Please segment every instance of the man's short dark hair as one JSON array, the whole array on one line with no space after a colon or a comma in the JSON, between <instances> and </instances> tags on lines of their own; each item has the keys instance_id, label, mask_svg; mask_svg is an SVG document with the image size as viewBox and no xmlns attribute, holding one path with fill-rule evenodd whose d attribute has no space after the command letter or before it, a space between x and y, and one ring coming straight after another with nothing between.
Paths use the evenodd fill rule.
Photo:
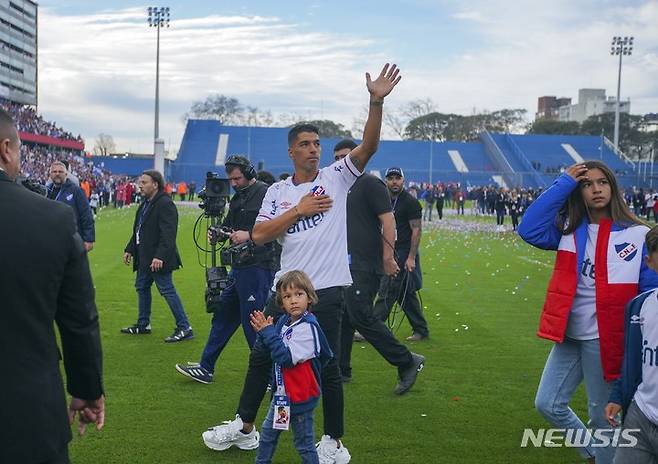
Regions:
<instances>
[{"instance_id":1,"label":"man's short dark hair","mask_svg":"<svg viewBox=\"0 0 658 464\"><path fill-rule=\"evenodd\" d=\"M18 135L15 123L12 117L8 112L1 108L0 109L0 140L9 139L13 143L17 142Z\"/></svg>"},{"instance_id":2,"label":"man's short dark hair","mask_svg":"<svg viewBox=\"0 0 658 464\"><path fill-rule=\"evenodd\" d=\"M319 136L319 129L315 126L311 124L305 123L298 124L291 128L288 134L288 144L290 148L297 138L299 134L305 132L314 133Z\"/></svg>"},{"instance_id":3,"label":"man's short dark hair","mask_svg":"<svg viewBox=\"0 0 658 464\"><path fill-rule=\"evenodd\" d=\"M256 179L268 185L272 185L276 180L273 175L269 172L264 170L262 170L257 173Z\"/></svg>"},{"instance_id":4,"label":"man's short dark hair","mask_svg":"<svg viewBox=\"0 0 658 464\"><path fill-rule=\"evenodd\" d=\"M159 171L155 170L145 170L144 172L143 170L143 175L147 175L147 176L151 177L152 180L158 184L158 191L163 191L164 189L164 180L163 176Z\"/></svg>"},{"instance_id":5,"label":"man's short dark hair","mask_svg":"<svg viewBox=\"0 0 658 464\"><path fill-rule=\"evenodd\" d=\"M353 140L349 139L343 139L336 144L333 149L334 153L341 150L346 149L346 148L352 150L358 146Z\"/></svg>"},{"instance_id":6,"label":"man's short dark hair","mask_svg":"<svg viewBox=\"0 0 658 464\"><path fill-rule=\"evenodd\" d=\"M652 228L645 236L645 241L647 249L648 255L658 251L658 225Z\"/></svg>"}]
</instances>

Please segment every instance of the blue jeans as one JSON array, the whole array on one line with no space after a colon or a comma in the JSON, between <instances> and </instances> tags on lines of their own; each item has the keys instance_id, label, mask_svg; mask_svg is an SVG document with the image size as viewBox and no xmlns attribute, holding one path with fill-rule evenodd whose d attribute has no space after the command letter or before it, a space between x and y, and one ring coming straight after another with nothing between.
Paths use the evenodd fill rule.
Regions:
<instances>
[{"instance_id":1,"label":"blue jeans","mask_svg":"<svg viewBox=\"0 0 658 464\"><path fill-rule=\"evenodd\" d=\"M180 298L177 293L173 283L172 272L162 273L154 273L149 270L137 270L135 285L138 296L138 325L145 326L150 323L151 307L152 303L151 286L155 282L159 292L165 299L175 319L177 328L184 330L190 328L190 326Z\"/></svg>"},{"instance_id":2,"label":"blue jeans","mask_svg":"<svg viewBox=\"0 0 658 464\"><path fill-rule=\"evenodd\" d=\"M229 276L231 280L229 284L223 291L220 298L220 308L214 312L211 324L211 328L208 338L200 363L203 368L210 372L214 372L216 361L224 348L237 329L242 325L243 331L248 344L251 349L256 339L256 334L251 327L249 317L254 310L263 310L266 304L268 296L275 272L259 266L252 266L244 269L232 269Z\"/></svg>"},{"instance_id":3,"label":"blue jeans","mask_svg":"<svg viewBox=\"0 0 658 464\"><path fill-rule=\"evenodd\" d=\"M599 339L587 340L576 340L565 338L565 342L554 344L545 365L535 400L536 409L556 428L572 430L573 437L582 437L591 435L583 423L569 406L569 402L578 386L584 379L588 400L589 425L591 429L611 429L605 418L604 409L608 401L611 386L604 381L600 355ZM596 457L596 464L611 464L616 450L612 446L604 447L591 447L597 441L592 438L588 445L576 448L583 458ZM611 431L605 436L612 438Z\"/></svg>"},{"instance_id":4,"label":"blue jeans","mask_svg":"<svg viewBox=\"0 0 658 464\"><path fill-rule=\"evenodd\" d=\"M292 414L290 422L293 434L294 445L300 455L302 464L319 464L319 460L315 444L313 424L313 417L314 409L305 413L299 414ZM271 463L281 431L273 428L274 405L271 403L266 417L262 425L258 451L256 459L256 464L267 464Z\"/></svg>"}]
</instances>

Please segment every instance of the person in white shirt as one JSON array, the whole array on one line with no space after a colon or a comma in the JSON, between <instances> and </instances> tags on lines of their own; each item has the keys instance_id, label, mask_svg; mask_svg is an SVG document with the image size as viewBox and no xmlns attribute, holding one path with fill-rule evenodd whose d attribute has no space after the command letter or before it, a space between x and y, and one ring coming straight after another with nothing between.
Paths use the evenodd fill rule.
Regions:
<instances>
[{"instance_id":1,"label":"person in white shirt","mask_svg":"<svg viewBox=\"0 0 658 464\"><path fill-rule=\"evenodd\" d=\"M94 190L90 197L89 201L90 207L93 211L94 219L96 219L99 201L99 194Z\"/></svg>"},{"instance_id":2,"label":"person in white shirt","mask_svg":"<svg viewBox=\"0 0 658 464\"><path fill-rule=\"evenodd\" d=\"M288 154L295 168L293 176L272 185L266 194L251 237L257 245L277 239L282 246L281 269L275 277L274 286L282 274L292 270L301 270L309 276L319 299L313 310L333 352L339 350L343 294L343 287L352 283L347 252L346 204L348 190L362 173L369 160L376 151L379 143L384 99L401 79L397 66L386 64L375 81L366 72L366 83L370 96L369 112L362 141L349 155L327 167L319 169L321 149L318 129L310 124L301 124L292 128L288 135ZM264 346L257 341L250 354L249 364L236 419L226 424L214 427L203 433L203 441L210 449L223 450L235 445L242 449L258 448L258 434L254 426L254 420L270 380L271 360ZM342 380L337 360L333 358L321 371L324 418L324 435L318 445L319 462L342 464L349 462L351 456L340 440L344 432ZM283 314L272 299L265 313L277 317Z\"/></svg>"},{"instance_id":3,"label":"person in white shirt","mask_svg":"<svg viewBox=\"0 0 658 464\"><path fill-rule=\"evenodd\" d=\"M641 294L629 303L625 315L625 329L624 358L621 370L622 376L614 383L605 412L606 418L612 427L617 427L617 416L624 409L623 429L618 442L614 460L614 464L649 464L658 462L658 288ZM647 255L645 260L648 267L658 272L658 225L646 234Z\"/></svg>"}]
</instances>

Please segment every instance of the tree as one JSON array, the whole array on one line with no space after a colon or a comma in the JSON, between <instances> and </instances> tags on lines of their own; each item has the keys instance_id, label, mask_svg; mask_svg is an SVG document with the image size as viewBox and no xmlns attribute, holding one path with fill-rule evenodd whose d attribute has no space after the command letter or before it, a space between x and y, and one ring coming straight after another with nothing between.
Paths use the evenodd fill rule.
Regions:
<instances>
[{"instance_id":1,"label":"tree","mask_svg":"<svg viewBox=\"0 0 658 464\"><path fill-rule=\"evenodd\" d=\"M485 125L487 130L506 133L515 132L526 126L526 119L527 110L523 109L502 109L489 113L485 113Z\"/></svg>"},{"instance_id":2,"label":"tree","mask_svg":"<svg viewBox=\"0 0 658 464\"><path fill-rule=\"evenodd\" d=\"M415 117L406 125L403 138L407 139L445 141L449 140L462 142L477 140L481 131L485 129L497 132L508 132L517 131L526 124L525 119L526 109L503 109L491 113L487 112L476 113L466 116L455 114L448 114L433 112Z\"/></svg>"},{"instance_id":3,"label":"tree","mask_svg":"<svg viewBox=\"0 0 658 464\"><path fill-rule=\"evenodd\" d=\"M428 114L416 117L407 124L404 134L406 140L425 140L444 141L448 139L447 135L449 131L448 127L454 124L454 120L462 117L455 114L446 114L437 112L433 112Z\"/></svg>"},{"instance_id":4,"label":"tree","mask_svg":"<svg viewBox=\"0 0 658 464\"><path fill-rule=\"evenodd\" d=\"M566 122L541 118L534 121L527 132L533 134L552 134L575 135L580 133L580 124L576 121L570 121Z\"/></svg>"},{"instance_id":5,"label":"tree","mask_svg":"<svg viewBox=\"0 0 658 464\"><path fill-rule=\"evenodd\" d=\"M94 155L99 156L107 156L113 153L116 153L116 146L112 136L104 133L100 133L97 137L94 144L93 151Z\"/></svg>"},{"instance_id":6,"label":"tree","mask_svg":"<svg viewBox=\"0 0 658 464\"><path fill-rule=\"evenodd\" d=\"M241 121L244 125L258 127L270 127L274 125L274 119L270 110L262 112L257 107L251 106L247 106L245 114Z\"/></svg>"},{"instance_id":7,"label":"tree","mask_svg":"<svg viewBox=\"0 0 658 464\"><path fill-rule=\"evenodd\" d=\"M240 124L243 120L244 109L237 98L227 96L218 94L208 96L205 100L195 102L191 107L189 112L184 115L184 121L191 118L200 119L213 119L217 120L222 124Z\"/></svg>"},{"instance_id":8,"label":"tree","mask_svg":"<svg viewBox=\"0 0 658 464\"><path fill-rule=\"evenodd\" d=\"M317 127L319 131L319 135L324 138L352 138L352 133L347 129L340 123L336 123L330 120L314 120L310 121L301 121L301 122L313 125ZM297 124L292 124L288 126L291 127Z\"/></svg>"},{"instance_id":9,"label":"tree","mask_svg":"<svg viewBox=\"0 0 658 464\"><path fill-rule=\"evenodd\" d=\"M384 112L383 121L384 125L402 139L406 138L405 137L406 128L411 120L436 112L436 107L430 98L414 100L396 108L391 108Z\"/></svg>"}]
</instances>

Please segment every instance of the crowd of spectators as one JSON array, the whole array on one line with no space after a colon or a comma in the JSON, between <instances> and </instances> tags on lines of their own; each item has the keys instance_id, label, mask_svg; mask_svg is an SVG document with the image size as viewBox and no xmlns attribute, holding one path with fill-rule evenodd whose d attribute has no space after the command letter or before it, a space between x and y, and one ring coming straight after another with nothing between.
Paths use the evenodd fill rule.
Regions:
<instances>
[{"instance_id":1,"label":"crowd of spectators","mask_svg":"<svg viewBox=\"0 0 658 464\"><path fill-rule=\"evenodd\" d=\"M37 113L35 108L30 106L20 104L6 100L0 98L0 106L11 114L19 131L40 135L48 136L64 140L74 141L84 143L80 134L76 136L60 127L54 122L47 121Z\"/></svg>"}]
</instances>

